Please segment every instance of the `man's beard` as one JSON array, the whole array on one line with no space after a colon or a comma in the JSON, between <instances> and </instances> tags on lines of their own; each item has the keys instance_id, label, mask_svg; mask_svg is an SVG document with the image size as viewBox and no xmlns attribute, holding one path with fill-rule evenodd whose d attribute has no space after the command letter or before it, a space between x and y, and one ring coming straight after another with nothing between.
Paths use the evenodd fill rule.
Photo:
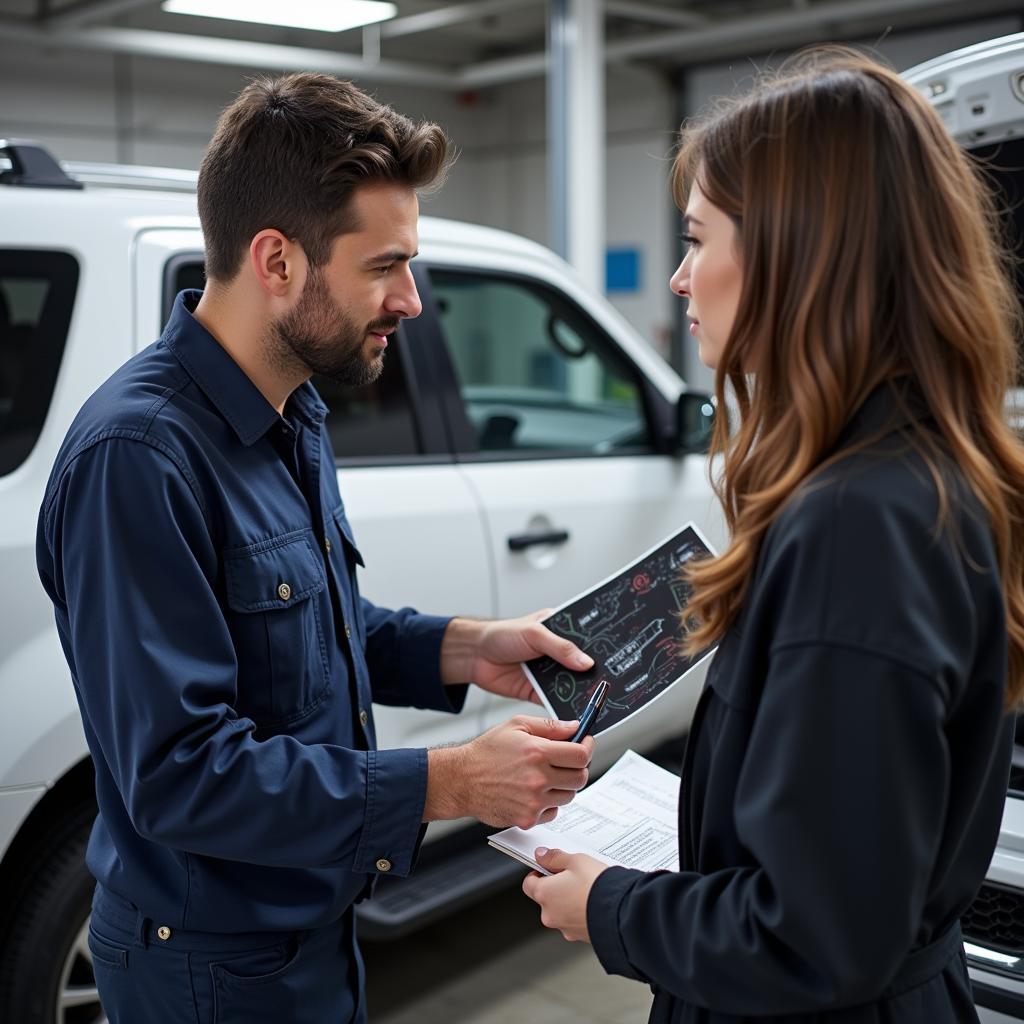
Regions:
<instances>
[{"instance_id":1,"label":"man's beard","mask_svg":"<svg viewBox=\"0 0 1024 1024\"><path fill-rule=\"evenodd\" d=\"M271 363L289 370L299 367L310 374L321 374L343 385L362 386L375 382L383 371L384 352L369 358L365 353L369 333L390 331L398 326L398 318L376 320L361 326L334 302L330 295L323 275L319 269L311 267L303 291L295 308L270 325L267 349Z\"/></svg>"}]
</instances>

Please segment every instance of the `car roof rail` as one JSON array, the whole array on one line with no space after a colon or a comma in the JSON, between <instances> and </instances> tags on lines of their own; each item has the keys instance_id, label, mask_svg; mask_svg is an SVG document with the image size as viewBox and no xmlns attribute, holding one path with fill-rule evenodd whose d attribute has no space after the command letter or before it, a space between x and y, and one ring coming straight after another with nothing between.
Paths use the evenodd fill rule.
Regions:
<instances>
[{"instance_id":1,"label":"car roof rail","mask_svg":"<svg viewBox=\"0 0 1024 1024\"><path fill-rule=\"evenodd\" d=\"M38 143L30 140L8 139L0 139L0 157L6 157L10 165L9 169L0 170L0 184L12 186L49 188L82 189L83 184L68 175L46 149Z\"/></svg>"},{"instance_id":2,"label":"car roof rail","mask_svg":"<svg viewBox=\"0 0 1024 1024\"><path fill-rule=\"evenodd\" d=\"M131 189L145 189L194 193L197 187L198 171L170 168L71 161L65 161L60 165L77 179L88 184Z\"/></svg>"}]
</instances>

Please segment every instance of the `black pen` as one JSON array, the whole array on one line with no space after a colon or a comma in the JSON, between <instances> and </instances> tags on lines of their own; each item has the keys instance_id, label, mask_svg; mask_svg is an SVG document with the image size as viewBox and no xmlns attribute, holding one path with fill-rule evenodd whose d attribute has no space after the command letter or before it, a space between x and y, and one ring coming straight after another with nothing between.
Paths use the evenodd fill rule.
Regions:
<instances>
[{"instance_id":1,"label":"black pen","mask_svg":"<svg viewBox=\"0 0 1024 1024\"><path fill-rule=\"evenodd\" d=\"M571 741L575 743L581 742L590 732L604 706L611 686L606 680L602 680L595 690L580 717L580 724Z\"/></svg>"}]
</instances>

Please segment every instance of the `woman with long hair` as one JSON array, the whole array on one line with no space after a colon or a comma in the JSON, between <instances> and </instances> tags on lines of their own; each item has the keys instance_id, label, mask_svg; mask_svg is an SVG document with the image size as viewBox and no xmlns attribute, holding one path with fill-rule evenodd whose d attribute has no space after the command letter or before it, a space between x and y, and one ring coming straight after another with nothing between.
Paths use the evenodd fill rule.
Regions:
<instances>
[{"instance_id":1,"label":"woman with long hair","mask_svg":"<svg viewBox=\"0 0 1024 1024\"><path fill-rule=\"evenodd\" d=\"M1019 308L1000 237L999 214L981 173L955 143L928 103L895 73L851 49L814 51L685 132L673 170L674 197L685 214L688 250L670 285L686 298L702 361L715 369L719 413L711 451L722 456L718 490L732 534L727 551L691 569L690 650L719 643L689 734L679 806L680 871L643 873L556 851L538 851L549 876L530 875L523 888L542 908L542 923L593 945L604 969L651 985L656 1022L799 1021L940 1024L976 1020L958 921L984 877L998 834L1012 746L1013 710L1024 694L1024 450L1004 419L1005 394L1015 381Z\"/></svg>"}]
</instances>

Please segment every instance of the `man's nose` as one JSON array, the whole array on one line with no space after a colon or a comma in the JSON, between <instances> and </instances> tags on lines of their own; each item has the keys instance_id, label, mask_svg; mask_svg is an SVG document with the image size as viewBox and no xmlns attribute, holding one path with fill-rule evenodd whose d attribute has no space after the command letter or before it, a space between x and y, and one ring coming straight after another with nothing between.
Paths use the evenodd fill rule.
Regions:
<instances>
[{"instance_id":1,"label":"man's nose","mask_svg":"<svg viewBox=\"0 0 1024 1024\"><path fill-rule=\"evenodd\" d=\"M411 270L407 267L405 272L401 277L400 285L391 292L385 302L385 306L389 313L405 318L416 318L422 311L422 305Z\"/></svg>"}]
</instances>

